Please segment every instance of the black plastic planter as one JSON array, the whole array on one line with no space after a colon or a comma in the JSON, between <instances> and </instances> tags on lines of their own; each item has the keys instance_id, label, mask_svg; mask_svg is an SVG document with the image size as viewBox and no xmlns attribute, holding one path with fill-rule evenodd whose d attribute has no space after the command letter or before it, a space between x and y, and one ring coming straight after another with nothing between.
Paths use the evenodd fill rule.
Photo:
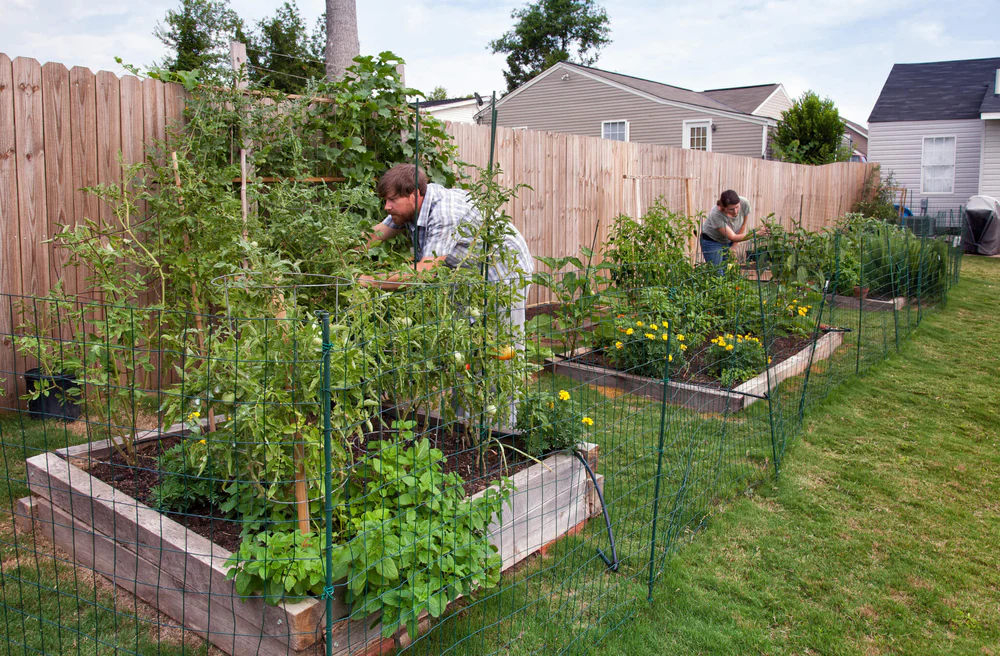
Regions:
<instances>
[{"instance_id":1,"label":"black plastic planter","mask_svg":"<svg viewBox=\"0 0 1000 656\"><path fill-rule=\"evenodd\" d=\"M69 421L74 421L80 417L81 408L67 394L68 390L78 385L71 375L63 374L55 374L47 377L38 367L27 370L24 376L29 390L34 390L43 380L51 384L48 395L43 395L28 401L28 407L29 415L34 419L54 418Z\"/></svg>"}]
</instances>

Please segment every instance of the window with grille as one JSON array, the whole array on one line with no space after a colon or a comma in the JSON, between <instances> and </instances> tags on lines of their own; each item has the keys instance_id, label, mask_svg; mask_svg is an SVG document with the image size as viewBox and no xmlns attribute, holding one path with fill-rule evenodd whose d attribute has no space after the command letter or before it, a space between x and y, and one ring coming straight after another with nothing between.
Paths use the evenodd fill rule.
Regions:
<instances>
[{"instance_id":1,"label":"window with grille","mask_svg":"<svg viewBox=\"0 0 1000 656\"><path fill-rule=\"evenodd\" d=\"M711 120L701 120L697 121L683 121L684 136L683 141L683 147L687 149L707 151L711 151L711 129L712 125Z\"/></svg>"},{"instance_id":2,"label":"window with grille","mask_svg":"<svg viewBox=\"0 0 1000 656\"><path fill-rule=\"evenodd\" d=\"M629 141L629 121L606 121L602 122L602 138L620 141Z\"/></svg>"},{"instance_id":3,"label":"window with grille","mask_svg":"<svg viewBox=\"0 0 1000 656\"><path fill-rule=\"evenodd\" d=\"M921 194L947 194L954 193L954 187L956 152L956 138L952 136L923 137L921 168Z\"/></svg>"}]
</instances>

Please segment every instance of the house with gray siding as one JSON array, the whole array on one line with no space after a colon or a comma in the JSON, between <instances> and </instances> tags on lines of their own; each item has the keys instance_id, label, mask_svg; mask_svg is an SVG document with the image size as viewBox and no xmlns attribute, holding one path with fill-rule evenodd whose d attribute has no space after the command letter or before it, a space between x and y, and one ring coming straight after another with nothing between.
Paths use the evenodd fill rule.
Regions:
<instances>
[{"instance_id":1,"label":"house with gray siding","mask_svg":"<svg viewBox=\"0 0 1000 656\"><path fill-rule=\"evenodd\" d=\"M770 128L778 125L773 113L786 102L792 105L781 84L715 90L700 92L621 74L561 61L497 101L497 121L499 126L576 134L611 139L664 145L760 158L766 155ZM489 108L484 108L477 116L477 122L489 123Z\"/></svg>"},{"instance_id":2,"label":"house with gray siding","mask_svg":"<svg viewBox=\"0 0 1000 656\"><path fill-rule=\"evenodd\" d=\"M894 65L869 118L868 143L868 161L880 163L883 176L893 175L896 185L907 188L907 205L917 214L955 208L965 204L972 195L1000 196L1000 95L1000 58L981 59Z\"/></svg>"}]
</instances>

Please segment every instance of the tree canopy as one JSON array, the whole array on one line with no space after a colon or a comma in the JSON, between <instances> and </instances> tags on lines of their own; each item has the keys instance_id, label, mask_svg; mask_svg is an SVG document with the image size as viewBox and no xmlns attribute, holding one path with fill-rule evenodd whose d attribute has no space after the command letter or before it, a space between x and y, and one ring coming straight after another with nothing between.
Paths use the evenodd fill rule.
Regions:
<instances>
[{"instance_id":1,"label":"tree canopy","mask_svg":"<svg viewBox=\"0 0 1000 656\"><path fill-rule=\"evenodd\" d=\"M490 42L489 47L494 54L506 53L507 70L503 72L509 92L560 61L569 61L584 65L591 65L597 61L601 48L611 42L609 20L606 11L592 0L538 0L520 9L515 9L511 15L516 21L514 27L499 38Z\"/></svg>"},{"instance_id":2,"label":"tree canopy","mask_svg":"<svg viewBox=\"0 0 1000 656\"><path fill-rule=\"evenodd\" d=\"M781 160L794 163L820 165L837 161L845 161L850 158L851 150L843 141L845 126L831 98L820 99L814 91L806 91L794 102L792 107L782 113L782 118L773 134L772 149L776 157Z\"/></svg>"},{"instance_id":3,"label":"tree canopy","mask_svg":"<svg viewBox=\"0 0 1000 656\"><path fill-rule=\"evenodd\" d=\"M187 71L197 69L208 71L221 68L228 68L230 39L243 40L243 21L229 6L228 0L181 0L178 10L168 10L163 22L156 25L154 35L173 51L161 63L161 67L174 71Z\"/></svg>"},{"instance_id":4,"label":"tree canopy","mask_svg":"<svg viewBox=\"0 0 1000 656\"><path fill-rule=\"evenodd\" d=\"M262 81L268 86L289 93L299 93L305 88L309 79L319 79L325 75L324 57L326 20L321 16L311 35L297 5L294 1L284 2L276 11L274 15L259 21L249 36L247 47L248 60L252 66L249 76L251 80Z\"/></svg>"}]
</instances>

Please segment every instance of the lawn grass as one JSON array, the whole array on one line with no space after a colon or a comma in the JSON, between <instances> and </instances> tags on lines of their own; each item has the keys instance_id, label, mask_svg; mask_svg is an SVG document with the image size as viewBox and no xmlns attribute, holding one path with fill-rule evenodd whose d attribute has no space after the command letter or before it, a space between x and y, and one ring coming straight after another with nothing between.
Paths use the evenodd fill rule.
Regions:
<instances>
[{"instance_id":1,"label":"lawn grass","mask_svg":"<svg viewBox=\"0 0 1000 656\"><path fill-rule=\"evenodd\" d=\"M779 482L763 484L716 515L703 534L669 560L650 606L642 609L628 629L607 638L595 653L821 654L1000 654L1000 518L1000 425L998 421L1000 345L993 335L1000 320L1000 260L966 258L961 283L951 291L946 309L927 314L916 335L897 356L871 369L867 375L835 389L807 415L802 436L789 448Z\"/></svg>"}]
</instances>

